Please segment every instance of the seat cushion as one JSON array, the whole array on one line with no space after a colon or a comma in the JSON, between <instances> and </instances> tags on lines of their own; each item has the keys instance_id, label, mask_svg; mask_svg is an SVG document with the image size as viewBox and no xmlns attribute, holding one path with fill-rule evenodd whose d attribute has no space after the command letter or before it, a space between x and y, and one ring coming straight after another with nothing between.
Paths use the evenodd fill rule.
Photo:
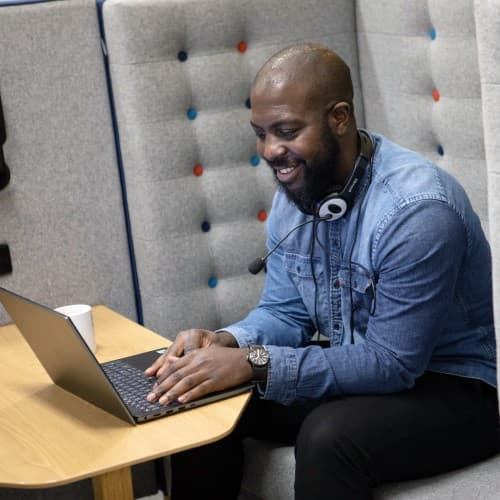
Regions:
<instances>
[{"instance_id":1,"label":"seat cushion","mask_svg":"<svg viewBox=\"0 0 500 500\"><path fill-rule=\"evenodd\" d=\"M469 500L474 497L483 500L498 500L500 489L500 454L485 461L448 473L420 480L403 482L385 485L376 489L375 496L376 500ZM293 446L278 446L273 443L248 439L245 444L245 468L241 494L238 500L289 500L295 498L293 489L295 460Z\"/></svg>"}]
</instances>

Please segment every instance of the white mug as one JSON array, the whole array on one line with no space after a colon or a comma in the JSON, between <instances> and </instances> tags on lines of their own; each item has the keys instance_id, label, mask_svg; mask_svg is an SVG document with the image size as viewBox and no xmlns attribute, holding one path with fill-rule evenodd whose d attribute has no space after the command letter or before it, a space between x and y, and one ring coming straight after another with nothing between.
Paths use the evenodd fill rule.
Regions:
<instances>
[{"instance_id":1,"label":"white mug","mask_svg":"<svg viewBox=\"0 0 500 500\"><path fill-rule=\"evenodd\" d=\"M55 310L69 317L85 341L92 352L96 353L96 346L91 306L82 304L75 304L73 305L69 305L56 308Z\"/></svg>"}]
</instances>

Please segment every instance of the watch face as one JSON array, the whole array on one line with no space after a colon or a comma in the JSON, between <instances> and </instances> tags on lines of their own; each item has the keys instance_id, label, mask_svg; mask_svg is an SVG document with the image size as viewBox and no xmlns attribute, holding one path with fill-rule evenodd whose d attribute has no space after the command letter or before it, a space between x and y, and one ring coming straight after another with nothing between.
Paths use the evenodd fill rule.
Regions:
<instances>
[{"instance_id":1,"label":"watch face","mask_svg":"<svg viewBox=\"0 0 500 500\"><path fill-rule=\"evenodd\" d=\"M269 355L267 351L262 347L252 348L249 353L248 358L253 365L258 366L266 366L269 360Z\"/></svg>"}]
</instances>

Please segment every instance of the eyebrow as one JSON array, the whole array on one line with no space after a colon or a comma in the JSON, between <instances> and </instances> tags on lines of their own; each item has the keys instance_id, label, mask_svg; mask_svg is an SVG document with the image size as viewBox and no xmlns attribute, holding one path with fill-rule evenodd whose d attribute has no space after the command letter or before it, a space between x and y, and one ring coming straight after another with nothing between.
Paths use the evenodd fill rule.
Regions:
<instances>
[{"instance_id":1,"label":"eyebrow","mask_svg":"<svg viewBox=\"0 0 500 500\"><path fill-rule=\"evenodd\" d=\"M294 126L300 126L301 124L300 120L296 118L292 118L294 119L284 120L280 120L271 124L270 127L271 129L280 127L293 125ZM250 124L252 127L262 129L263 127L256 124L250 120Z\"/></svg>"}]
</instances>

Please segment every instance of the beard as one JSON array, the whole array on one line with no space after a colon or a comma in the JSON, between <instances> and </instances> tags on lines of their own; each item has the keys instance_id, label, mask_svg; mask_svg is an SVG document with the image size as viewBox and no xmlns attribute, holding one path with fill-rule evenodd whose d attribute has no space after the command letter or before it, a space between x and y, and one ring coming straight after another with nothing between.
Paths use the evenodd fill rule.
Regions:
<instances>
[{"instance_id":1,"label":"beard","mask_svg":"<svg viewBox=\"0 0 500 500\"><path fill-rule=\"evenodd\" d=\"M314 215L316 212L316 207L319 201L328 193L336 188L341 189L341 186L337 186L336 181L337 171L336 166L338 161L339 151L339 147L338 142L329 129L325 128L323 135L323 141L324 150L309 161L289 152L287 155L272 162L267 162L273 169L275 180L285 193L288 199L293 203L304 213L308 215ZM284 168L295 165L299 165L299 168L303 168L303 181L301 186L296 189L292 189L284 183L279 180L274 169L278 167Z\"/></svg>"}]
</instances>

